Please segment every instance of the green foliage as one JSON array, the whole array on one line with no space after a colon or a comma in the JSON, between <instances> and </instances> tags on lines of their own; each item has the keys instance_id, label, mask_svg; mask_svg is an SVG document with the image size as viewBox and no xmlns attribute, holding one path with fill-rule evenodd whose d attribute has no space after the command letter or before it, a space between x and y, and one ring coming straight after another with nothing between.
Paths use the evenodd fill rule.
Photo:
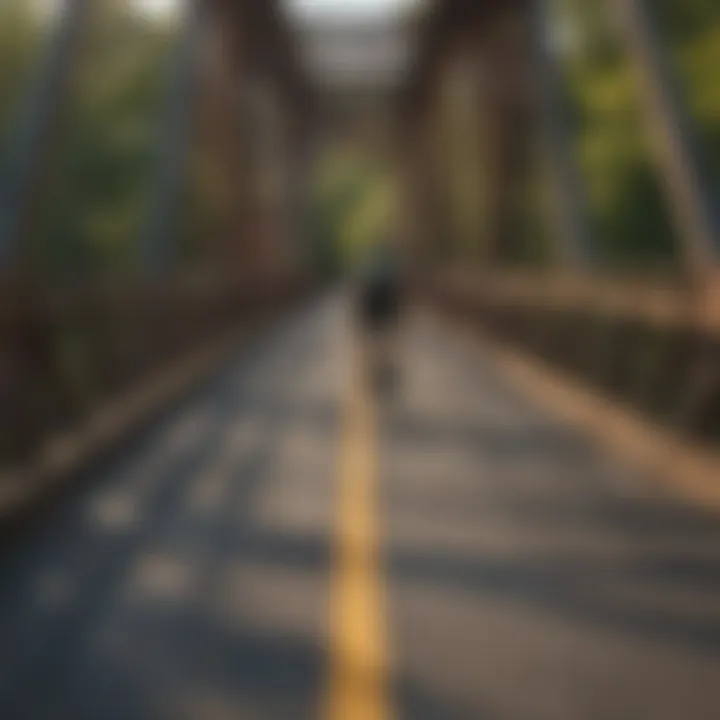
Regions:
<instances>
[{"instance_id":1,"label":"green foliage","mask_svg":"<svg viewBox=\"0 0 720 720\"><path fill-rule=\"evenodd\" d=\"M137 256L137 243L147 211L149 180L154 155L153 150L159 138L160 111L164 97L164 82L172 36L140 24L135 17L109 5L93 35L81 73L73 108L62 139L57 175L52 178L49 199L34 241L37 261L54 270L123 270L131 267Z\"/></svg>"},{"instance_id":2,"label":"green foliage","mask_svg":"<svg viewBox=\"0 0 720 720\"><path fill-rule=\"evenodd\" d=\"M667 30L669 35L682 44L686 42L694 42L698 37L717 27L717 23L720 18L720 7L717 0L657 0L654 4L660 20Z\"/></svg>"},{"instance_id":3,"label":"green foliage","mask_svg":"<svg viewBox=\"0 0 720 720\"><path fill-rule=\"evenodd\" d=\"M647 127L639 102L637 79L612 23L608 6L591 0L557 0L558 17L569 23L573 40L565 57L566 80L576 133L576 148L588 191L591 219L594 224L600 258L611 266L671 265L677 253L675 237L666 201L651 159L652 149L649 145Z\"/></svg>"},{"instance_id":4,"label":"green foliage","mask_svg":"<svg viewBox=\"0 0 720 720\"><path fill-rule=\"evenodd\" d=\"M371 245L387 238L393 229L393 214L395 206L394 184L388 172L358 151L348 146L331 150L323 160L318 170L313 206L316 258L326 269L334 271L353 266Z\"/></svg>"},{"instance_id":5,"label":"green foliage","mask_svg":"<svg viewBox=\"0 0 720 720\"><path fill-rule=\"evenodd\" d=\"M637 78L621 45L607 5L590 0L556 0L556 20L570 23L572 42L565 58L569 96L572 101L580 162L588 186L592 218L595 223L601 256L611 265L666 265L677 262L677 246L666 200L652 160L647 127L640 108ZM682 84L701 132L701 143L709 162L720 179L720 87L715 78L720 63L720 4L715 0L663 0L653 6L664 26L681 73Z\"/></svg>"},{"instance_id":6,"label":"green foliage","mask_svg":"<svg viewBox=\"0 0 720 720\"><path fill-rule=\"evenodd\" d=\"M0 163L4 159L7 145L11 140L11 134L18 120L25 96L39 57L42 52L42 44L46 38L47 26L47 19L38 14L31 0L3 0L0 4Z\"/></svg>"},{"instance_id":7,"label":"green foliage","mask_svg":"<svg viewBox=\"0 0 720 720\"><path fill-rule=\"evenodd\" d=\"M137 243L148 211L150 175L162 129L161 111L166 97L169 60L177 29L169 22L138 13L130 3L113 0L95 0L89 37L81 50L82 63L74 76L68 103L62 114L56 154L50 163L32 233L26 246L38 267L53 272L80 273L95 270L121 272L131 268L138 258ZM49 12L45 0L4 0L0 5L0 162L8 143L12 143L28 97L43 65L39 61L60 15ZM61 13L65 2L58 0L55 8Z\"/></svg>"}]
</instances>

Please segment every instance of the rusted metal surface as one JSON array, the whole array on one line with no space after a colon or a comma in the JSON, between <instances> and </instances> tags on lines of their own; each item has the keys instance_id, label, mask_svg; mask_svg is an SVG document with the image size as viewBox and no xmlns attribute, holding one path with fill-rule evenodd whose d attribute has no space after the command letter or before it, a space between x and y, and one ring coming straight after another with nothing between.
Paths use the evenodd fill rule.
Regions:
<instances>
[{"instance_id":1,"label":"rusted metal surface","mask_svg":"<svg viewBox=\"0 0 720 720\"><path fill-rule=\"evenodd\" d=\"M400 101L401 113L409 120L419 112L427 102L447 56L469 41L475 42L481 40L484 34L489 31L499 15L514 12L516 8L530 5L531 0L441 0L432 4L420 23L419 34L419 45L414 62L407 77Z\"/></svg>"},{"instance_id":2,"label":"rusted metal surface","mask_svg":"<svg viewBox=\"0 0 720 720\"><path fill-rule=\"evenodd\" d=\"M95 286L18 290L9 297L12 312L4 311L1 329L3 344L0 385L3 400L1 464L26 457L50 433L81 421L98 403L126 391L141 380L236 323L294 299L308 284L299 276L289 273L270 276L239 277L226 274L174 276L152 285L142 283L117 289Z\"/></svg>"},{"instance_id":3,"label":"rusted metal surface","mask_svg":"<svg viewBox=\"0 0 720 720\"><path fill-rule=\"evenodd\" d=\"M681 329L689 327L705 332L720 332L720 283L698 285L681 276L645 276L641 275L615 276L589 272L577 272L561 270L533 271L511 273L506 271L478 273L454 272L443 280L453 291L491 303L515 307L531 306L560 310L572 308L582 309L588 312L665 327Z\"/></svg>"},{"instance_id":4,"label":"rusted metal surface","mask_svg":"<svg viewBox=\"0 0 720 720\"><path fill-rule=\"evenodd\" d=\"M719 287L705 288L681 278L617 278L564 273L474 275L459 273L426 284L418 290L449 313L468 319L499 340L544 359L599 389L608 397L637 408L685 436L713 444L720 444L720 318L717 314Z\"/></svg>"}]
</instances>

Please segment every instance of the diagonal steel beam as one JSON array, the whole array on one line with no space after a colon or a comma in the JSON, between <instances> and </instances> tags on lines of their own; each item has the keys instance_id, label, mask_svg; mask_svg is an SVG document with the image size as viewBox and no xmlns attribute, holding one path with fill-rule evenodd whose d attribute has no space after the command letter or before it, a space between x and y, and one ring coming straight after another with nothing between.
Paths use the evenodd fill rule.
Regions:
<instances>
[{"instance_id":1,"label":"diagonal steel beam","mask_svg":"<svg viewBox=\"0 0 720 720\"><path fill-rule=\"evenodd\" d=\"M692 272L702 275L717 263L720 250L720 222L716 205L704 174L692 123L683 102L677 79L662 38L645 0L614 0L614 8L627 49L640 77L644 111L653 136L657 163L661 172L679 236L682 240L686 266Z\"/></svg>"},{"instance_id":2,"label":"diagonal steel beam","mask_svg":"<svg viewBox=\"0 0 720 720\"><path fill-rule=\"evenodd\" d=\"M165 104L161 117L161 124L153 178L151 182L151 194L147 220L142 234L140 250L144 269L152 274L162 273L172 263L174 254L173 243L178 227L178 213L191 147L200 73L199 55L205 32L207 13L212 12L205 0L186 0L182 22L182 29L169 70Z\"/></svg>"}]
</instances>

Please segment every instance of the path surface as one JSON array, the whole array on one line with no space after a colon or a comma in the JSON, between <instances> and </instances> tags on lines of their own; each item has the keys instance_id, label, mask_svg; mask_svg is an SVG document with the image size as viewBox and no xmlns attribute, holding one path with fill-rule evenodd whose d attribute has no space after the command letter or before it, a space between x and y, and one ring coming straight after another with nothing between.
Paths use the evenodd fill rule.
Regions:
<instances>
[{"instance_id":1,"label":"path surface","mask_svg":"<svg viewBox=\"0 0 720 720\"><path fill-rule=\"evenodd\" d=\"M0 715L1 719L148 720L302 719L322 717L330 674L330 597L337 566L338 472L350 375L346 325L340 302L333 298L287 320L117 462L0 555ZM408 373L397 401L376 413L375 431L377 508L383 565L374 569L385 594L391 717L416 720L712 720L720 718L720 519L650 497L619 467L581 437L552 423L538 407L503 384L497 371L445 330L420 317L407 329L404 348Z\"/></svg>"}]
</instances>

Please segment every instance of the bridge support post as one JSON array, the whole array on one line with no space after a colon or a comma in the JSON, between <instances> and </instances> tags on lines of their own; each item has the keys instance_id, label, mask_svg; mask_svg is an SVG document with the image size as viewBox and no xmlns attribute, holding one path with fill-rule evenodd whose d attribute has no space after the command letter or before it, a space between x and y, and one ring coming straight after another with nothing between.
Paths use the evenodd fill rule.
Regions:
<instances>
[{"instance_id":1,"label":"bridge support post","mask_svg":"<svg viewBox=\"0 0 720 720\"><path fill-rule=\"evenodd\" d=\"M285 189L286 213L285 222L287 229L286 253L290 262L296 265L304 262L302 247L309 229L308 207L311 194L309 183L313 175L314 150L310 121L297 106L288 110Z\"/></svg>"},{"instance_id":2,"label":"bridge support post","mask_svg":"<svg viewBox=\"0 0 720 720\"><path fill-rule=\"evenodd\" d=\"M413 106L412 112L404 114L396 130L398 142L396 149L396 159L398 163L402 218L399 230L404 251L412 258L417 270L424 273L429 265L438 260L440 243L444 241L441 217L441 200L439 196L439 186L436 144L437 138L433 137L431 117L434 108L430 97L424 97L422 101Z\"/></svg>"},{"instance_id":3,"label":"bridge support post","mask_svg":"<svg viewBox=\"0 0 720 720\"><path fill-rule=\"evenodd\" d=\"M273 99L271 131L266 140L265 160L270 184L268 201L270 205L267 209L272 229L268 239L271 244L269 260L273 266L287 265L300 260L300 242L304 229L305 189L303 180L310 165L310 157L307 135L306 120L290 89L284 86L280 78L272 78L271 87Z\"/></svg>"},{"instance_id":4,"label":"bridge support post","mask_svg":"<svg viewBox=\"0 0 720 720\"><path fill-rule=\"evenodd\" d=\"M447 257L451 225L449 217L449 191L443 154L446 149L443 144L441 119L442 101L439 83L436 79L432 86L429 98L421 119L420 132L420 146L421 168L424 186L424 200L428 231L426 238L428 255L436 262L443 262Z\"/></svg>"},{"instance_id":5,"label":"bridge support post","mask_svg":"<svg viewBox=\"0 0 720 720\"><path fill-rule=\"evenodd\" d=\"M181 193L186 177L187 162L192 141L194 110L198 87L198 55L205 35L207 11L203 0L185 0L182 28L169 73L169 82L164 110L161 114L161 126L148 217L141 240L141 252L144 268L152 274L158 274L167 270L175 253L173 246L178 227L178 213L181 203Z\"/></svg>"},{"instance_id":6,"label":"bridge support post","mask_svg":"<svg viewBox=\"0 0 720 720\"><path fill-rule=\"evenodd\" d=\"M531 54L526 45L527 36L524 25L526 11L522 4L511 4L494 17L491 24L478 26L475 30L478 39L481 68L480 99L484 122L481 127L482 139L480 146L483 155L486 222L487 258L494 261L514 256L520 233L519 220L522 216L523 186L527 179L530 142L529 61Z\"/></svg>"},{"instance_id":7,"label":"bridge support post","mask_svg":"<svg viewBox=\"0 0 720 720\"><path fill-rule=\"evenodd\" d=\"M404 120L402 126L395 129L398 143L395 149L396 153L395 158L397 164L400 196L399 238L402 251L408 260L421 267L424 263L427 240L424 234L426 229L423 219L425 209L423 200L421 151L422 152L417 125L409 120Z\"/></svg>"},{"instance_id":8,"label":"bridge support post","mask_svg":"<svg viewBox=\"0 0 720 720\"><path fill-rule=\"evenodd\" d=\"M549 181L553 214L556 220L559 256L571 267L585 267L591 264L596 254L588 215L587 202L583 187L584 182L573 151L571 129L567 123L560 67L548 37L550 18L547 0L532 0L527 11L529 15L529 42L532 46L536 87L533 91L539 125L539 141L544 174Z\"/></svg>"},{"instance_id":9,"label":"bridge support post","mask_svg":"<svg viewBox=\"0 0 720 720\"><path fill-rule=\"evenodd\" d=\"M8 268L20 259L22 238L26 233L32 206L40 201L43 190L44 179L48 176L46 166L53 149L53 140L58 137L63 103L74 74L81 51L84 32L89 25L94 0L66 0L63 11L41 64L38 79L27 100L27 104L10 147L9 157L0 177L0 269Z\"/></svg>"},{"instance_id":10,"label":"bridge support post","mask_svg":"<svg viewBox=\"0 0 720 720\"><path fill-rule=\"evenodd\" d=\"M248 82L249 54L246 44L245 15L240 7L236 13L220 2L209 2L205 24L204 39L197 59L199 66L199 88L195 162L194 170L203 185L197 189L201 192L208 209L207 226L203 227L203 249L209 260L215 267L224 262L228 270L237 265L238 269L243 261L248 232L249 176L252 165L248 161L247 119L244 110L248 100Z\"/></svg>"}]
</instances>

